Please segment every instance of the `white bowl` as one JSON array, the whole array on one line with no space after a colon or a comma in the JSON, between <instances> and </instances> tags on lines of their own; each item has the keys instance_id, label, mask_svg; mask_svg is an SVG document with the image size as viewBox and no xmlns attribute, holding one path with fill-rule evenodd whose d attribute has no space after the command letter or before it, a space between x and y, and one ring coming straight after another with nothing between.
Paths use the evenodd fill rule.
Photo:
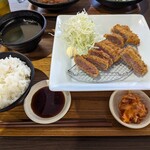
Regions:
<instances>
[{"instance_id":1,"label":"white bowl","mask_svg":"<svg viewBox=\"0 0 150 150\"><path fill-rule=\"evenodd\" d=\"M117 121L121 124L129 128L136 129L144 128L145 127L150 124L150 98L142 91L138 90L134 90L130 92L135 93L137 93L142 99L142 101L146 106L148 110L148 113L144 119L143 117L143 121L142 119L141 123L137 124L130 123L130 124L123 122L120 118L120 112L118 106L121 100L123 95L127 93L129 91L114 91L110 97L109 103L109 107L112 114Z\"/></svg>"},{"instance_id":2,"label":"white bowl","mask_svg":"<svg viewBox=\"0 0 150 150\"><path fill-rule=\"evenodd\" d=\"M43 124L47 124L55 122L62 118L68 111L70 107L71 103L71 96L70 92L64 91L66 92L63 92L65 100L64 106L60 112L56 115L52 117L44 118L39 116L34 113L31 107L32 98L35 93L40 89L44 87L48 87L49 85L49 80L44 80L42 81L41 81L32 86L32 87L29 93L25 99L24 104L24 109L27 116L33 121L37 123Z\"/></svg>"}]
</instances>

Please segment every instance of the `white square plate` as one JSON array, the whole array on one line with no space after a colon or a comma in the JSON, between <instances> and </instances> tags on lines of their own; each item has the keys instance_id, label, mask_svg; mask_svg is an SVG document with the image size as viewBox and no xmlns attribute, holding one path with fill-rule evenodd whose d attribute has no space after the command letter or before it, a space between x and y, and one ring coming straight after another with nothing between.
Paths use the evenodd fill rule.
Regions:
<instances>
[{"instance_id":1,"label":"white square plate","mask_svg":"<svg viewBox=\"0 0 150 150\"><path fill-rule=\"evenodd\" d=\"M149 90L150 88L150 52L149 48L150 38L150 31L145 19L142 15L132 15L128 14L130 15L90 15L90 16L97 26L97 32L102 35L106 33L110 33L110 30L114 25L119 24L124 25L128 25L133 32L137 34L141 40L141 42L139 46L138 47L139 52L142 58L147 65L148 67L148 73L143 77L138 77L134 74L132 74L124 80L120 80L111 82L103 83L88 83L74 80L71 76L68 75L67 71L72 67L73 63L73 62L66 54L67 45L65 43L63 38L62 40L61 31L61 24L65 21L69 19L73 15L61 15L57 17L56 27L54 41L52 56L51 68L50 75L50 79L49 86L51 90L56 91L98 91L119 90L138 90L136 89Z\"/></svg>"}]
</instances>

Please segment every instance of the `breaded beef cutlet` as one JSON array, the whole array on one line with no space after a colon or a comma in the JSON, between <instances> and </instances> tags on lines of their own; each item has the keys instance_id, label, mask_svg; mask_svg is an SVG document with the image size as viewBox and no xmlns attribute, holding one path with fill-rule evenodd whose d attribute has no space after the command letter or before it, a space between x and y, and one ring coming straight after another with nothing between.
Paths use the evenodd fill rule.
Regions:
<instances>
[{"instance_id":1,"label":"breaded beef cutlet","mask_svg":"<svg viewBox=\"0 0 150 150\"><path fill-rule=\"evenodd\" d=\"M128 26L124 25L123 25L118 24L114 26L111 30L113 33L120 34L124 39L127 44L131 44L136 45L140 44L140 40L137 34L133 33Z\"/></svg>"},{"instance_id":2,"label":"breaded beef cutlet","mask_svg":"<svg viewBox=\"0 0 150 150\"><path fill-rule=\"evenodd\" d=\"M88 52L88 54L96 56L104 59L108 60L109 63L109 67L113 64L113 60L112 59L109 55L102 50L90 49Z\"/></svg>"},{"instance_id":3,"label":"breaded beef cutlet","mask_svg":"<svg viewBox=\"0 0 150 150\"><path fill-rule=\"evenodd\" d=\"M109 61L107 60L93 55L87 54L88 55L84 55L83 58L84 58L88 61L95 65L99 70L107 70L109 66Z\"/></svg>"},{"instance_id":4,"label":"breaded beef cutlet","mask_svg":"<svg viewBox=\"0 0 150 150\"><path fill-rule=\"evenodd\" d=\"M77 66L83 71L90 76L94 78L95 78L99 75L99 71L96 67L96 66L91 63L84 58L82 57L84 56L76 55L74 58L74 60Z\"/></svg>"},{"instance_id":5,"label":"breaded beef cutlet","mask_svg":"<svg viewBox=\"0 0 150 150\"><path fill-rule=\"evenodd\" d=\"M95 43L95 46L98 47L99 47L99 49L104 51L106 53L112 58L113 62L114 62L118 61L120 57L119 53L119 49L115 46L112 44L114 43L112 43L107 40L105 40Z\"/></svg>"},{"instance_id":6,"label":"breaded beef cutlet","mask_svg":"<svg viewBox=\"0 0 150 150\"><path fill-rule=\"evenodd\" d=\"M128 66L132 68L134 72L137 76L141 76L145 75L148 71L147 66L141 58L137 51L132 47L131 46L127 46L126 49L125 47L121 54L121 57Z\"/></svg>"},{"instance_id":7,"label":"breaded beef cutlet","mask_svg":"<svg viewBox=\"0 0 150 150\"><path fill-rule=\"evenodd\" d=\"M101 41L101 42L111 47L116 54L119 55L122 50L122 48L121 48L117 45L108 40L105 40Z\"/></svg>"},{"instance_id":8,"label":"breaded beef cutlet","mask_svg":"<svg viewBox=\"0 0 150 150\"><path fill-rule=\"evenodd\" d=\"M104 37L108 40L120 47L121 47L121 48L125 46L125 42L124 38L120 35L115 33L110 33L112 34L105 34Z\"/></svg>"}]
</instances>

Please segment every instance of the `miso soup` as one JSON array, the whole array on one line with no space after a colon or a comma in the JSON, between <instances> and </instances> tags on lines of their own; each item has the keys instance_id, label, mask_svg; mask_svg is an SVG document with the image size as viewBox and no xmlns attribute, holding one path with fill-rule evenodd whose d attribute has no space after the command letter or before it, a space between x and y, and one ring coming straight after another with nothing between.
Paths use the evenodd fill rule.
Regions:
<instances>
[{"instance_id":1,"label":"miso soup","mask_svg":"<svg viewBox=\"0 0 150 150\"><path fill-rule=\"evenodd\" d=\"M17 44L25 42L31 39L40 32L42 28L40 24L37 22L33 20L19 19L21 20L14 21L11 23L10 23L6 26L5 27L2 33L2 39L4 43L11 44Z\"/></svg>"}]
</instances>

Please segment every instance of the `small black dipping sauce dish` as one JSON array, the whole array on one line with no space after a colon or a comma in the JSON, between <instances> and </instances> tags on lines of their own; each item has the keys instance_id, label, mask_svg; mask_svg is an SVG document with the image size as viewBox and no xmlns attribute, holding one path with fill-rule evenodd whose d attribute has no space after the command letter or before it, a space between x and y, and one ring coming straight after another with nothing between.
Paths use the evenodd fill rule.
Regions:
<instances>
[{"instance_id":1,"label":"small black dipping sauce dish","mask_svg":"<svg viewBox=\"0 0 150 150\"><path fill-rule=\"evenodd\" d=\"M33 121L37 123L43 124L47 124L55 122L62 118L68 111L70 107L71 103L71 96L70 92L66 91L51 91L49 88L49 80L45 80L41 81L32 86L32 87L29 93L25 99L24 104L24 109L27 116Z\"/></svg>"},{"instance_id":2,"label":"small black dipping sauce dish","mask_svg":"<svg viewBox=\"0 0 150 150\"><path fill-rule=\"evenodd\" d=\"M5 15L0 18L0 44L1 44L10 49L11 49L24 53L33 51L37 46L40 41L43 34L45 30L46 26L46 20L44 16L37 12L28 10L19 10L21 11L17 11L11 12Z\"/></svg>"}]
</instances>

